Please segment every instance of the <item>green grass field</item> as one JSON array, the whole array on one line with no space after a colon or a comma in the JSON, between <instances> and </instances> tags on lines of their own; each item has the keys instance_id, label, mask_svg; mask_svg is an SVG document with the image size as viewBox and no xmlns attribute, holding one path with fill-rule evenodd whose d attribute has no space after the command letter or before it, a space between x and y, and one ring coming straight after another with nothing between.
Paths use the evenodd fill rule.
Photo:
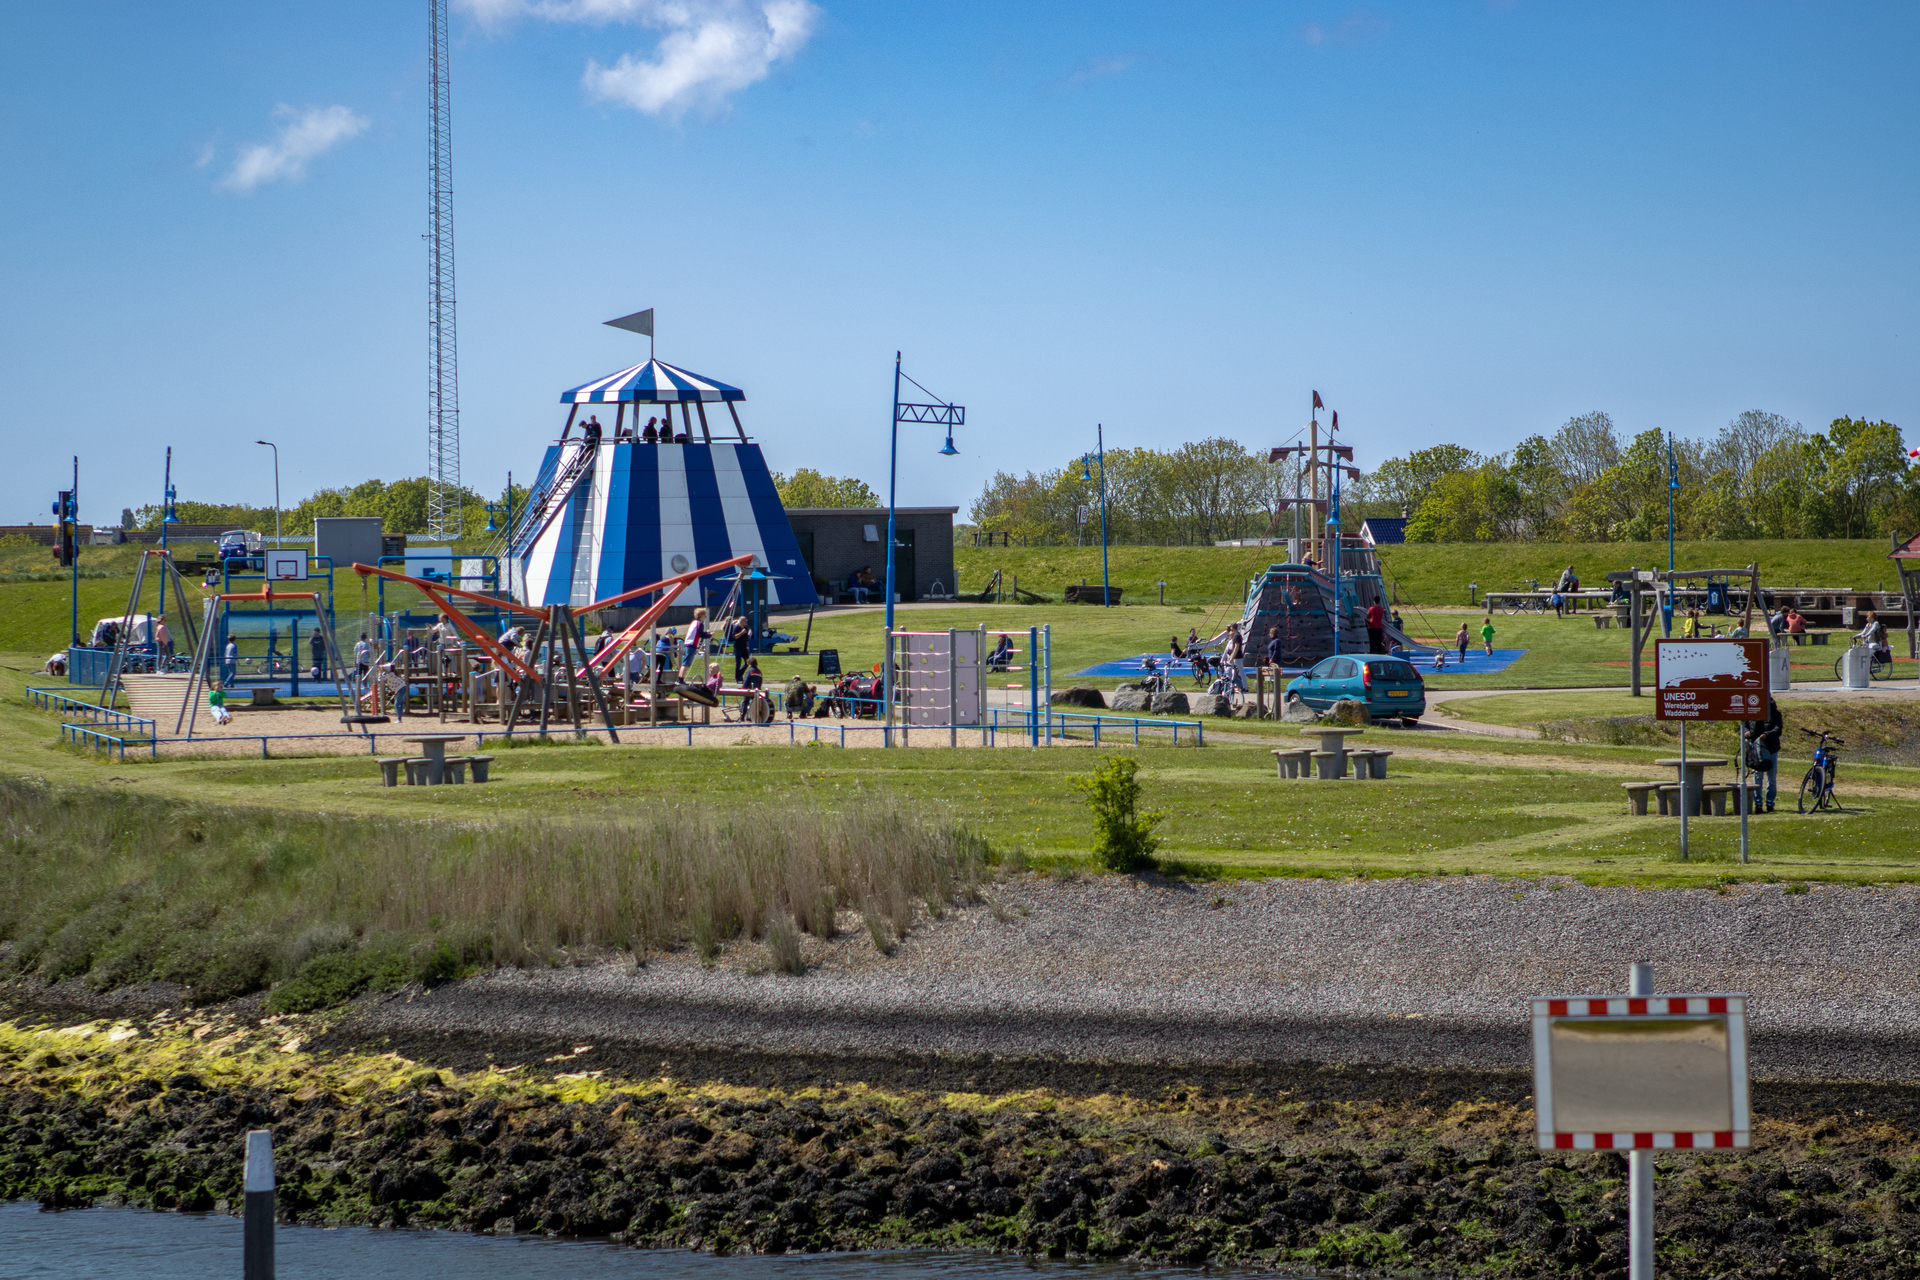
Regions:
<instances>
[{"instance_id":1,"label":"green grass field","mask_svg":"<svg viewBox=\"0 0 1920 1280\"><path fill-rule=\"evenodd\" d=\"M1666 544L1493 543L1489 544L1411 544L1385 547L1381 552L1382 569L1402 600L1429 606L1469 604L1468 582L1478 582L1481 592L1520 589L1528 579L1550 582L1571 563L1586 586L1605 586L1607 571L1666 566ZM1677 543L1674 562L1678 568L1739 568L1758 561L1763 584L1898 589L1886 541L1875 539ZM1207 604L1243 598L1245 581L1283 552L1277 548L1164 547L1109 547L1109 575L1128 605L1158 602L1158 581L1165 580L1169 604ZM1016 574L1021 588L1059 599L1068 584L1101 582L1101 550L1097 547L955 548L960 591L980 592L994 569L1001 569L1009 585Z\"/></svg>"}]
</instances>

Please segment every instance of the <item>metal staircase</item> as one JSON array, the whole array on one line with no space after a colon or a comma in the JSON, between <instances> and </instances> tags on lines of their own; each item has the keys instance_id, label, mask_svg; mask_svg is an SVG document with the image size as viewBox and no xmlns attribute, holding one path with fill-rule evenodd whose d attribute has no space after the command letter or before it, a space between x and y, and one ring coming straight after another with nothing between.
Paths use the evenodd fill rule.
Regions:
<instances>
[{"instance_id":1,"label":"metal staircase","mask_svg":"<svg viewBox=\"0 0 1920 1280\"><path fill-rule=\"evenodd\" d=\"M503 562L527 551L564 507L579 482L592 471L597 450L583 441L572 446L571 451L557 455L554 464L544 469L534 482L527 506L495 538L484 553Z\"/></svg>"}]
</instances>

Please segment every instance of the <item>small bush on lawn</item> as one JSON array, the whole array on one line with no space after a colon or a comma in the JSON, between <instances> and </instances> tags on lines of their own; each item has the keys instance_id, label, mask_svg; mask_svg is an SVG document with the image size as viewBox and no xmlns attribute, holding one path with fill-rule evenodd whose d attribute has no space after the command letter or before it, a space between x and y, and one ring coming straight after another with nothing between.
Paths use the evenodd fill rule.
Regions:
<instances>
[{"instance_id":1,"label":"small bush on lawn","mask_svg":"<svg viewBox=\"0 0 1920 1280\"><path fill-rule=\"evenodd\" d=\"M1132 757L1118 756L1110 758L1098 771L1074 782L1074 787L1087 795L1087 802L1095 816L1094 858L1104 869L1119 872L1132 872L1154 868L1153 852L1159 843L1152 833L1165 816L1162 812L1139 813L1138 763Z\"/></svg>"}]
</instances>

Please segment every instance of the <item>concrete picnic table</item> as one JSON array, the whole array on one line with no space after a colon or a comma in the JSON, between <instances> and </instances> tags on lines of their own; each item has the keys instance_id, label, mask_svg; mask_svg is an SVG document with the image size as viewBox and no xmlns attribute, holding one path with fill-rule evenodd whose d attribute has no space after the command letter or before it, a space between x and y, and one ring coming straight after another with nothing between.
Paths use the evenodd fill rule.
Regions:
<instances>
[{"instance_id":1,"label":"concrete picnic table","mask_svg":"<svg viewBox=\"0 0 1920 1280\"><path fill-rule=\"evenodd\" d=\"M428 785L444 784L445 774L446 748L449 743L464 741L468 734L437 734L403 738L404 742L418 744L427 762Z\"/></svg>"},{"instance_id":2,"label":"concrete picnic table","mask_svg":"<svg viewBox=\"0 0 1920 1280\"><path fill-rule=\"evenodd\" d=\"M1689 816L1701 816L1705 769L1713 767L1724 767L1730 762L1726 759L1689 757L1684 760L1677 758L1656 759L1655 764L1675 767L1681 791L1681 809Z\"/></svg>"},{"instance_id":3,"label":"concrete picnic table","mask_svg":"<svg viewBox=\"0 0 1920 1280\"><path fill-rule=\"evenodd\" d=\"M1348 752L1345 746L1346 737L1363 733L1365 728L1316 726L1301 730L1303 737L1317 737L1320 741L1320 749L1315 756L1331 756L1330 767L1326 772L1317 773L1317 777L1338 779L1346 777Z\"/></svg>"}]
</instances>

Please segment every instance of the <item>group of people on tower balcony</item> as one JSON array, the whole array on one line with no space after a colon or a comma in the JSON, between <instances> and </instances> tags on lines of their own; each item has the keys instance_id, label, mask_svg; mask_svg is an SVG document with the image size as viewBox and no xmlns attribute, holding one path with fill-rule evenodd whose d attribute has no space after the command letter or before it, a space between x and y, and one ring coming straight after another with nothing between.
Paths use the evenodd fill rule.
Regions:
<instances>
[{"instance_id":1,"label":"group of people on tower balcony","mask_svg":"<svg viewBox=\"0 0 1920 1280\"><path fill-rule=\"evenodd\" d=\"M615 440L637 440L643 443L687 443L690 436L683 430L676 436L670 413L666 418L650 417L646 425L637 433L630 427L619 427L616 432ZM598 447L603 437L604 428L598 421L597 416L592 416L582 426L584 444L590 448Z\"/></svg>"}]
</instances>

